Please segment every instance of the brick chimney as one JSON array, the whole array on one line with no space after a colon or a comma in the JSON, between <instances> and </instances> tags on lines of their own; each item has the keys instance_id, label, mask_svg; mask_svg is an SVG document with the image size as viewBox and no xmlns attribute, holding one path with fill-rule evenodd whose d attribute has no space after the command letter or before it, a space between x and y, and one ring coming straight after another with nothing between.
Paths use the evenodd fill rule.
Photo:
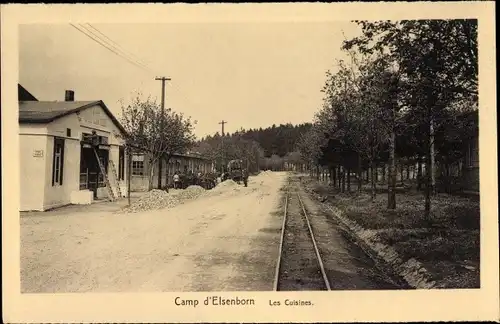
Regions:
<instances>
[{"instance_id":1,"label":"brick chimney","mask_svg":"<svg viewBox=\"0 0 500 324\"><path fill-rule=\"evenodd\" d=\"M66 90L65 93L65 101L74 101L74 91L70 90Z\"/></svg>"}]
</instances>

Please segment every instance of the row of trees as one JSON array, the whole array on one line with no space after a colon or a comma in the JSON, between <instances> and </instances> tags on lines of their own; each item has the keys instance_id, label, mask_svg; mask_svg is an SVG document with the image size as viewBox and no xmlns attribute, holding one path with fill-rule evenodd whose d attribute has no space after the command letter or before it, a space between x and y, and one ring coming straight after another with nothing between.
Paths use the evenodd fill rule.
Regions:
<instances>
[{"instance_id":1,"label":"row of trees","mask_svg":"<svg viewBox=\"0 0 500 324\"><path fill-rule=\"evenodd\" d=\"M463 154L462 145L473 133L474 122L463 113L476 109L478 99L477 20L421 20L417 21L383 21L377 22L355 21L361 28L361 36L345 41L342 48L351 58L346 61L339 61L335 71L327 71L324 89L324 106L317 112L312 128L300 138L298 146L303 157L311 165L329 167L333 178L339 168L342 174L350 176L351 170L358 174L358 189L361 190L362 170L370 170L372 199L376 192L375 171L380 164L388 164L388 209L396 209L396 161L402 161L408 164L418 163L420 173L422 163L425 163L425 215L429 217L431 198L436 188L436 163L447 166L461 158Z\"/></svg>"}]
</instances>

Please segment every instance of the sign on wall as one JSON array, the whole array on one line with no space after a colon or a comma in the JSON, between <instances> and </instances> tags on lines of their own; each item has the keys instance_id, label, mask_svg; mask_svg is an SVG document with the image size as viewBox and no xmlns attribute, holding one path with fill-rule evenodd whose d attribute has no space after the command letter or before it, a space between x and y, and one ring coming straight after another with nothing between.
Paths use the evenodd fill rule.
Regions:
<instances>
[{"instance_id":1,"label":"sign on wall","mask_svg":"<svg viewBox=\"0 0 500 324\"><path fill-rule=\"evenodd\" d=\"M34 150L33 153L33 157L43 157L43 152L45 151L41 150Z\"/></svg>"}]
</instances>

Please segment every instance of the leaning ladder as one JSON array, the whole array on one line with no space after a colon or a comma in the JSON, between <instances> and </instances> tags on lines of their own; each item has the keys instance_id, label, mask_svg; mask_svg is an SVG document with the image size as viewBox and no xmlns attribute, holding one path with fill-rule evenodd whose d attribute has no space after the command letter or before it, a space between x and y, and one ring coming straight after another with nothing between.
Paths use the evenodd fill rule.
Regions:
<instances>
[{"instance_id":1,"label":"leaning ladder","mask_svg":"<svg viewBox=\"0 0 500 324\"><path fill-rule=\"evenodd\" d=\"M112 173L113 171L113 176L115 177L116 187L117 193L120 198L122 197L118 175L114 164L112 160L109 161L109 166L110 166Z\"/></svg>"},{"instance_id":2,"label":"leaning ladder","mask_svg":"<svg viewBox=\"0 0 500 324\"><path fill-rule=\"evenodd\" d=\"M108 191L108 196L110 201L114 201L115 199L115 197L105 170L104 166L101 161L97 152L95 148L93 149L101 172L103 175L106 185L106 187Z\"/></svg>"}]
</instances>

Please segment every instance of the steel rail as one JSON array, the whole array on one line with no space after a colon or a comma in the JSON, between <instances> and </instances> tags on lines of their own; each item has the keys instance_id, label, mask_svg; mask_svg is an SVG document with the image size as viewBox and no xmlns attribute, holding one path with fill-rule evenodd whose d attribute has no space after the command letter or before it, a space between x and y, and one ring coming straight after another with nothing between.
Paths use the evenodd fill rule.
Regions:
<instances>
[{"instance_id":1,"label":"steel rail","mask_svg":"<svg viewBox=\"0 0 500 324\"><path fill-rule=\"evenodd\" d=\"M284 214L281 233L280 243L278 253L278 258L276 267L275 271L275 275L273 289L275 291L279 290L278 289L278 284L281 265L282 254L283 250L283 246L287 216L287 211L289 192L289 185L290 183L288 182L286 190L284 205Z\"/></svg>"},{"instance_id":2,"label":"steel rail","mask_svg":"<svg viewBox=\"0 0 500 324\"><path fill-rule=\"evenodd\" d=\"M324 266L317 244L313 231L302 200L298 191L296 193L302 209L304 217L305 217L308 227L310 235L318 261L323 279L327 289L329 292L331 289L330 284L327 276L326 273Z\"/></svg>"},{"instance_id":3,"label":"steel rail","mask_svg":"<svg viewBox=\"0 0 500 324\"><path fill-rule=\"evenodd\" d=\"M283 251L283 246L285 237L285 233L286 223L288 216L288 204L289 198L291 194L290 189L290 181L287 186L285 197L284 212L279 249L278 258L275 271L275 275L273 289L274 291L278 291L280 270L281 270L281 263ZM311 240L312 241L316 256L319 265L323 280L328 291L332 290L331 289L330 285L324 266L317 244L305 207L298 191L295 191L302 210L305 219L307 224Z\"/></svg>"}]
</instances>

